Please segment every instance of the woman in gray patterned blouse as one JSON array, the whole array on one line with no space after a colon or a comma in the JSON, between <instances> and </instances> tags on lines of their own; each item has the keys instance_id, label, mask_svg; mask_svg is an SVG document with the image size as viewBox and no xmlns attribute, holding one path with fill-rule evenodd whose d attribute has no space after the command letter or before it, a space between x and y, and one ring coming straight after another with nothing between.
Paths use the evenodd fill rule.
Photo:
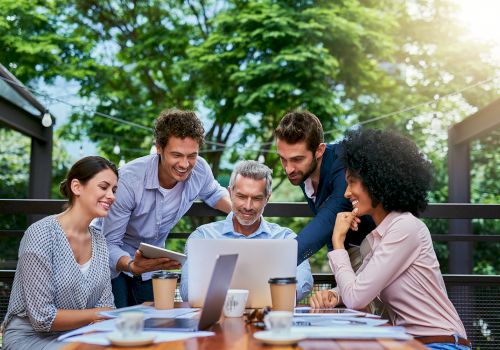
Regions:
<instances>
[{"instance_id":1,"label":"woman in gray patterned blouse","mask_svg":"<svg viewBox=\"0 0 500 350\"><path fill-rule=\"evenodd\" d=\"M25 233L20 245L18 263L7 313L4 321L3 350L20 349L57 349L63 345L56 341L61 332L74 329L102 319L98 312L115 307L111 288L107 244L101 233L88 226L94 218L106 216L115 197L118 174L115 165L101 157L92 156L83 158L74 164L60 187L61 193L69 199L68 208L61 214L46 217L30 226Z\"/></svg>"}]
</instances>

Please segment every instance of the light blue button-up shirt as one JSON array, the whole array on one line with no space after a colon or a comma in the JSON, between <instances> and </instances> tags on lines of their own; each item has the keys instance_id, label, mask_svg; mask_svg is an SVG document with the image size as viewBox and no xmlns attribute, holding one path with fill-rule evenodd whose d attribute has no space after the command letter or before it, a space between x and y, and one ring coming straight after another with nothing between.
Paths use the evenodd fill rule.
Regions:
<instances>
[{"instance_id":1,"label":"light blue button-up shirt","mask_svg":"<svg viewBox=\"0 0 500 350\"><path fill-rule=\"evenodd\" d=\"M108 244L110 260L111 278L117 277L119 273L116 269L117 262L123 256L129 256L133 257L141 242L163 247L170 231L187 211L195 200L199 198L213 208L222 197L228 196L228 192L215 180L210 167L203 158L198 157L191 174L183 184L180 203L175 209L175 216L164 212L164 207L168 205L166 195L160 191L158 175L158 163L159 157L155 154L136 159L120 168L116 197L107 217L94 221L93 226L101 230L105 236ZM151 273L142 273L142 280L151 279Z\"/></svg>"},{"instance_id":2,"label":"light blue button-up shirt","mask_svg":"<svg viewBox=\"0 0 500 350\"><path fill-rule=\"evenodd\" d=\"M199 227L190 235L186 245L186 253L187 251L187 245L191 239L293 239L297 236L293 231L288 228L282 227L277 224L268 222L262 217L259 228L253 233L247 236L234 231L233 220L233 214L232 212L223 220L203 225ZM313 278L308 260L304 260L297 268L297 300L301 300L311 292L313 285ZM180 290L181 296L184 301L188 301L188 267L189 257L182 267L181 283Z\"/></svg>"}]
</instances>

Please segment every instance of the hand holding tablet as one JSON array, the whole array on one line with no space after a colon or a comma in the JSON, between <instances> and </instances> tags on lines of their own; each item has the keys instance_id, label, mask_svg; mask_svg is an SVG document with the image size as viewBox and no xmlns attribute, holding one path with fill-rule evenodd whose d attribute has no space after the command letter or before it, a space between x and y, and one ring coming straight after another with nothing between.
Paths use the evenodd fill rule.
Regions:
<instances>
[{"instance_id":1,"label":"hand holding tablet","mask_svg":"<svg viewBox=\"0 0 500 350\"><path fill-rule=\"evenodd\" d=\"M183 265L187 258L185 254L180 253L162 248L158 247L145 243L141 243L138 249L144 257L149 258L169 258L177 261Z\"/></svg>"}]
</instances>

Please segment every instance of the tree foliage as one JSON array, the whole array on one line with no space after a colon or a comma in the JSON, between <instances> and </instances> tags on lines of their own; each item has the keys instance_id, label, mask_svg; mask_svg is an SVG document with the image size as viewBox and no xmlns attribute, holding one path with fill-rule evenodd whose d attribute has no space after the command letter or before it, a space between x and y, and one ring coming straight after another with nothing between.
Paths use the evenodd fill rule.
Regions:
<instances>
[{"instance_id":1,"label":"tree foliage","mask_svg":"<svg viewBox=\"0 0 500 350\"><path fill-rule=\"evenodd\" d=\"M192 72L191 76L199 83L201 100L209 110L212 123L208 135L217 145L213 148L219 151L208 154L208 158L218 165L222 151L231 151L233 161L240 157L242 151L228 144L234 134L238 134L238 144L242 146L255 145L248 154L254 157L261 153L268 164L276 164L276 156L269 153L273 139L273 130L284 113L294 108L308 108L320 117L326 130L337 132L347 125L346 114L349 99L355 98L384 78L385 74L377 65L376 59L388 59L393 43L388 34L395 23L377 7L364 6L352 1L349 6L334 2L235 1L223 12L213 19L208 37L201 44L189 48L190 59L186 64Z\"/></svg>"},{"instance_id":2,"label":"tree foliage","mask_svg":"<svg viewBox=\"0 0 500 350\"><path fill-rule=\"evenodd\" d=\"M499 64L489 55L491 47L468 37L465 28L457 21L457 4L452 1L386 1L352 0L335 1L237 0L171 0L111 1L55 0L49 1L3 0L0 9L0 52L0 60L23 81L35 82L40 78L49 81L57 76L78 82L87 108L76 108L70 121L60 132L62 139L75 140L86 134L112 161L129 160L148 153L152 143L153 120L162 109L172 107L197 109L205 121L208 142L203 153L217 175L225 175L238 158L263 158L274 169L276 178L284 180L273 146L272 131L283 114L293 108L306 108L314 112L323 122L328 142L339 138L347 128L359 123L367 127L390 128L401 131L414 139L435 166L435 181L430 202L447 202L447 129L496 97L499 82L490 79L497 75ZM499 203L497 137L491 135L474 143L471 155L473 160L473 202ZM499 232L498 222L478 223L475 227L476 232ZM433 233L445 233L448 229L444 223L428 222ZM484 265L497 266L489 259L476 258ZM120 155L112 152L115 145L120 145ZM129 123L117 122L111 118L118 118Z\"/></svg>"}]
</instances>

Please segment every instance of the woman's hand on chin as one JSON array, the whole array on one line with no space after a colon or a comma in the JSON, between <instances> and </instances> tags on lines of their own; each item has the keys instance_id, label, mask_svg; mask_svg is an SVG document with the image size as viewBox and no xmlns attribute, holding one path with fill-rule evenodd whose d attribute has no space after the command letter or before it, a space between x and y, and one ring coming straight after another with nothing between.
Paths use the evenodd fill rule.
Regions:
<instances>
[{"instance_id":1,"label":"woman's hand on chin","mask_svg":"<svg viewBox=\"0 0 500 350\"><path fill-rule=\"evenodd\" d=\"M334 228L332 236L332 242L335 249L344 249L344 243L347 233L349 229L355 227L357 230L357 225L360 220L356 215L358 209L356 209L351 212L341 212L337 214Z\"/></svg>"}]
</instances>

